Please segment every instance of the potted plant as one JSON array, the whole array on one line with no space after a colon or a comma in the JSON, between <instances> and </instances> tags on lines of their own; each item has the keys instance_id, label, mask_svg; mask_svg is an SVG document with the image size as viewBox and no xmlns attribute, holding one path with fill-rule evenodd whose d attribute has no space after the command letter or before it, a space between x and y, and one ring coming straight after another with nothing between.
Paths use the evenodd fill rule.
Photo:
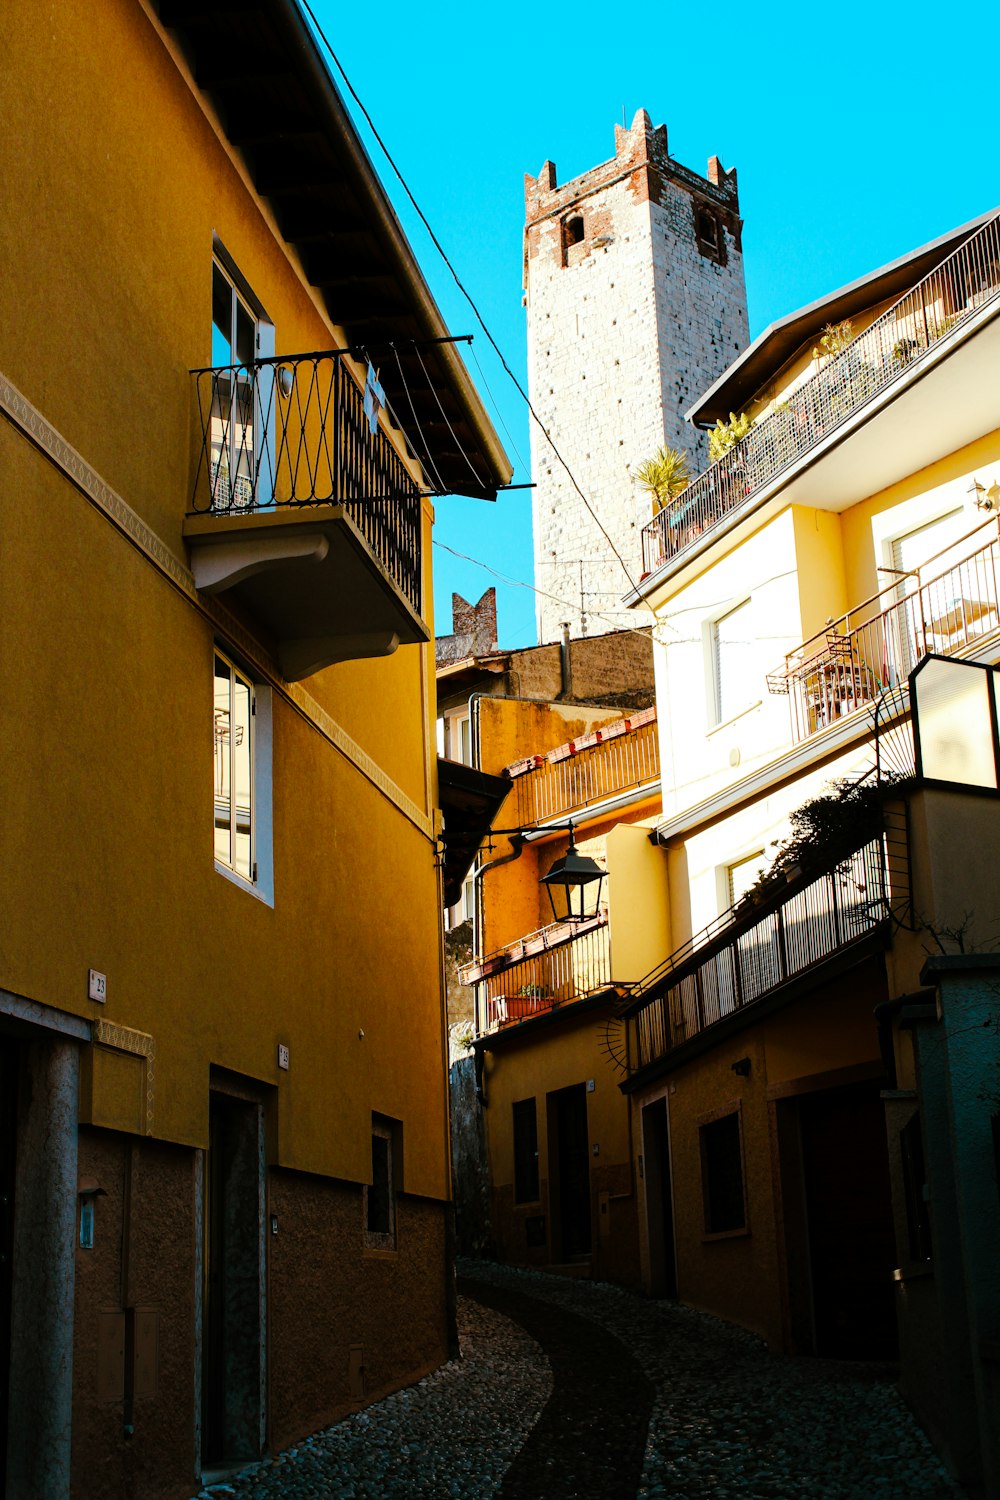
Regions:
<instances>
[{"instance_id":1,"label":"potted plant","mask_svg":"<svg viewBox=\"0 0 1000 1500\"><path fill-rule=\"evenodd\" d=\"M643 490L651 496L653 515L659 514L669 502L681 494L691 481L687 453L663 444L653 457L642 462L635 471L635 476Z\"/></svg>"}]
</instances>

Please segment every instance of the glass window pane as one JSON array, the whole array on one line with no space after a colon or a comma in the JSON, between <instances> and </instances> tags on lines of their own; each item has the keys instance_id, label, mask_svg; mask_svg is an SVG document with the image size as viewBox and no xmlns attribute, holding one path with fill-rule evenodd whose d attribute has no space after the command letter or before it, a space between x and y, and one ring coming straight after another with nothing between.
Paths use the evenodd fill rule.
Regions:
<instances>
[{"instance_id":1,"label":"glass window pane","mask_svg":"<svg viewBox=\"0 0 1000 1500\"><path fill-rule=\"evenodd\" d=\"M236 362L246 365L253 363L256 354L255 343L256 320L243 303L236 297Z\"/></svg>"},{"instance_id":2,"label":"glass window pane","mask_svg":"<svg viewBox=\"0 0 1000 1500\"><path fill-rule=\"evenodd\" d=\"M234 827L232 845L232 868L248 880L252 879L252 748L251 689L249 682L234 672L232 728L232 770Z\"/></svg>"},{"instance_id":3,"label":"glass window pane","mask_svg":"<svg viewBox=\"0 0 1000 1500\"><path fill-rule=\"evenodd\" d=\"M749 599L716 622L714 628L716 705L717 722L725 722L747 706L755 689L755 650L752 634L751 605Z\"/></svg>"},{"instance_id":4,"label":"glass window pane","mask_svg":"<svg viewBox=\"0 0 1000 1500\"><path fill-rule=\"evenodd\" d=\"M233 289L219 266L213 263L212 310L212 367L229 366L235 362L232 351Z\"/></svg>"},{"instance_id":5,"label":"glass window pane","mask_svg":"<svg viewBox=\"0 0 1000 1500\"><path fill-rule=\"evenodd\" d=\"M228 662L216 655L214 671L214 801L215 857L227 865L231 864L231 777L230 754L231 726L231 674Z\"/></svg>"}]
</instances>

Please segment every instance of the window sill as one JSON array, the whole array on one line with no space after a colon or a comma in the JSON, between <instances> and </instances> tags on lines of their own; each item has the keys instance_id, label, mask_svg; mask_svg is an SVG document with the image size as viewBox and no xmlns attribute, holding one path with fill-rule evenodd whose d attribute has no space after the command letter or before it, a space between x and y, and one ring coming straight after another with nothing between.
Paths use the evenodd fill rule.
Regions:
<instances>
[{"instance_id":1,"label":"window sill","mask_svg":"<svg viewBox=\"0 0 1000 1500\"><path fill-rule=\"evenodd\" d=\"M390 1247L382 1247L366 1244L363 1247L363 1258L367 1259L386 1260L394 1260L398 1258L398 1246Z\"/></svg>"},{"instance_id":2,"label":"window sill","mask_svg":"<svg viewBox=\"0 0 1000 1500\"><path fill-rule=\"evenodd\" d=\"M745 1239L751 1237L751 1230L746 1226L731 1230L702 1234L701 1243L706 1244L736 1239Z\"/></svg>"},{"instance_id":3,"label":"window sill","mask_svg":"<svg viewBox=\"0 0 1000 1500\"><path fill-rule=\"evenodd\" d=\"M267 906L273 908L273 896L259 885L255 885L226 865L216 860L214 863L216 872L236 886Z\"/></svg>"},{"instance_id":4,"label":"window sill","mask_svg":"<svg viewBox=\"0 0 1000 1500\"><path fill-rule=\"evenodd\" d=\"M712 725L707 729L706 734L708 738L731 727L748 714L762 707L763 699L758 699L738 711L727 719Z\"/></svg>"}]
</instances>

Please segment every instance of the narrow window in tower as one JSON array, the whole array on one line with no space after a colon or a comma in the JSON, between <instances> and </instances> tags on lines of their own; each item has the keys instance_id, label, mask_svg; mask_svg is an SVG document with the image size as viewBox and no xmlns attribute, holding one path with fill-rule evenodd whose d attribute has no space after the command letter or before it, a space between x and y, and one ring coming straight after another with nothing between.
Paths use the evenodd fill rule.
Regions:
<instances>
[{"instance_id":1,"label":"narrow window in tower","mask_svg":"<svg viewBox=\"0 0 1000 1500\"><path fill-rule=\"evenodd\" d=\"M570 250L575 246L583 243L585 236L584 218L580 215L572 215L563 221L562 230L563 254L563 265L570 264Z\"/></svg>"},{"instance_id":2,"label":"narrow window in tower","mask_svg":"<svg viewBox=\"0 0 1000 1500\"><path fill-rule=\"evenodd\" d=\"M697 210L695 217L695 230L698 247L702 254L715 259L721 259L721 228L716 218L711 214L702 210Z\"/></svg>"}]
</instances>

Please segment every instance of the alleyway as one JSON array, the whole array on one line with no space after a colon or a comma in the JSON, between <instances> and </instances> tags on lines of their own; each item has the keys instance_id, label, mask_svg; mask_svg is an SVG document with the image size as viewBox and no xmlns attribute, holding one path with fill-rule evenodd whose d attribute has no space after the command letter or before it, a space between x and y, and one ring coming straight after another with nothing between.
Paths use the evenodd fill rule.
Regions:
<instances>
[{"instance_id":1,"label":"alleyway","mask_svg":"<svg viewBox=\"0 0 1000 1500\"><path fill-rule=\"evenodd\" d=\"M461 1267L459 1313L463 1358L408 1389L202 1495L234 1494L246 1500L467 1500L629 1500L633 1497L668 1500L806 1500L952 1500L959 1495L901 1402L886 1368L774 1358L755 1337L689 1310L636 1297L608 1286L468 1262Z\"/></svg>"}]
</instances>

